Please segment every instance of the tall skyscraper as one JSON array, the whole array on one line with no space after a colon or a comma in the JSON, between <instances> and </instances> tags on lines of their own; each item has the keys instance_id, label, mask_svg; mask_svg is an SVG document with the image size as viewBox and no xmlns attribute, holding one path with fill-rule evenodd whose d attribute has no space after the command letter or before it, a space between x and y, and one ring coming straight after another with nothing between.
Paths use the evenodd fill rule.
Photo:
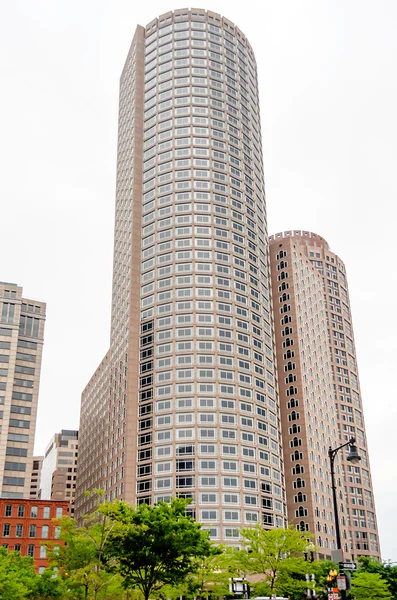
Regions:
<instances>
[{"instance_id":1,"label":"tall skyscraper","mask_svg":"<svg viewBox=\"0 0 397 600\"><path fill-rule=\"evenodd\" d=\"M76 482L76 476L78 453L78 431L74 430L61 430L61 432L54 435L46 447L44 459L42 463L40 479L40 499L45 500L65 500L69 501L69 514L73 516Z\"/></svg>"},{"instance_id":2,"label":"tall skyscraper","mask_svg":"<svg viewBox=\"0 0 397 600\"><path fill-rule=\"evenodd\" d=\"M87 488L104 487L106 498L149 503L179 495L191 499L190 511L209 528L214 541L237 542L240 526L260 522L269 527L285 525L286 518L280 426L269 287L269 269L256 61L248 40L232 22L210 11L183 9L160 16L145 28L138 26L121 76L111 337L109 351L82 395L76 516L92 508L93 500L82 495Z\"/></svg>"},{"instance_id":3,"label":"tall skyscraper","mask_svg":"<svg viewBox=\"0 0 397 600\"><path fill-rule=\"evenodd\" d=\"M22 298L22 288L15 284L0 282L0 482L1 498L29 498L33 463L33 453L43 342L46 307L45 303Z\"/></svg>"},{"instance_id":4,"label":"tall skyscraper","mask_svg":"<svg viewBox=\"0 0 397 600\"><path fill-rule=\"evenodd\" d=\"M325 550L330 546L329 533L334 534L332 501L330 495L329 463L327 453L329 445L336 447L355 437L361 458L359 465L353 465L346 461L346 452L340 452L336 461L338 488L338 503L343 547L348 556L369 555L380 557L380 551L356 355L345 265L340 258L330 250L328 243L319 235L304 231L287 231L270 237L270 252L280 395L280 400L289 519L313 532L317 546Z\"/></svg>"}]
</instances>

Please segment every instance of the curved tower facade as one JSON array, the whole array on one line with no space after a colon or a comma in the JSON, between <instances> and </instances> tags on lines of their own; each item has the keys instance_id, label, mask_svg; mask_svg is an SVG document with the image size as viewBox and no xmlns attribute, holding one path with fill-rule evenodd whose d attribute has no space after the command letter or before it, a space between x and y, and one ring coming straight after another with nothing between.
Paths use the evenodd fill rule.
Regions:
<instances>
[{"instance_id":1,"label":"curved tower facade","mask_svg":"<svg viewBox=\"0 0 397 600\"><path fill-rule=\"evenodd\" d=\"M107 428L99 453L101 480L107 497L148 504L177 495L191 498L190 511L210 529L213 540L238 542L238 527L262 522L266 527L283 526L286 521L280 423L274 353L258 91L255 57L247 39L233 23L215 13L188 9L167 13L144 28L138 26L121 80L111 344L107 359L108 382L104 401L92 400L92 383L83 394L79 475L76 505L76 515L92 508L81 493L94 485L98 468L89 458L90 420L83 417L92 405L100 406Z\"/></svg>"},{"instance_id":2,"label":"curved tower facade","mask_svg":"<svg viewBox=\"0 0 397 600\"><path fill-rule=\"evenodd\" d=\"M299 230L280 233L270 237L270 249L278 366L280 385L280 406L283 429L285 468L289 518L298 523L302 522L314 533L317 547L327 554L327 548L335 547L333 506L330 493L328 446L336 447L354 437L362 460L357 466L347 462L345 451L339 452L335 463L337 474L337 496L343 549L346 556L354 557L368 555L380 558L380 550L364 420L346 272L344 264L322 237L314 233ZM294 377L296 392L291 399L281 377ZM297 464L305 487L298 496L296 492ZM285 318L293 331L285 337ZM327 381L327 389L320 390L319 383ZM295 344L285 347L287 336ZM315 305L312 301L315 288L318 292ZM320 393L312 394L316 388ZM293 447L295 440L299 447Z\"/></svg>"}]
</instances>

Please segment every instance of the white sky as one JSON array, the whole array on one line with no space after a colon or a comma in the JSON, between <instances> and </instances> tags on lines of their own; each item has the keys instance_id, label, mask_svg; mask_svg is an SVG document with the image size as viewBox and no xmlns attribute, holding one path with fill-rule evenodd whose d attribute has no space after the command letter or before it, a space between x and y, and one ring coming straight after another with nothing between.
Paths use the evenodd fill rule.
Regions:
<instances>
[{"instance_id":1,"label":"white sky","mask_svg":"<svg viewBox=\"0 0 397 600\"><path fill-rule=\"evenodd\" d=\"M392 315L397 290L395 229L397 184L394 172L397 161L397 94L396 71L397 43L397 3L393 0L265 0L261 2L214 0L205 8L221 13L237 24L251 42L258 62L269 233L302 228L322 235L347 266L383 557L397 561L397 536L395 442L396 421L395 351L396 322ZM0 280L22 284L26 296L48 302L48 307L36 445L38 455L57 430L78 427L80 393L107 349L109 337L119 77L137 24L144 25L167 10L186 7L185 2L140 2L129 0L14 0L2 4L0 27L0 199Z\"/></svg>"}]
</instances>

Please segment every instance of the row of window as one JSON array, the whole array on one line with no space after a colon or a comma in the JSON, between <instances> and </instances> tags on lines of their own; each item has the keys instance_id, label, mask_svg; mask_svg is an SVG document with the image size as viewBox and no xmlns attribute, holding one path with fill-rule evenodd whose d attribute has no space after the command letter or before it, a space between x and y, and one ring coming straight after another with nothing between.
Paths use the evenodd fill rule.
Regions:
<instances>
[{"instance_id":1,"label":"row of window","mask_svg":"<svg viewBox=\"0 0 397 600\"><path fill-rule=\"evenodd\" d=\"M26 556L35 557L35 552L36 548L39 548L39 556L35 558L43 559L47 558L47 546L41 545L38 547L33 544L28 544L26 547ZM25 547L21 544L15 544L12 549L13 551L22 553ZM38 571L39 574L43 573L46 567L44 566L39 566ZM1 547L12 550L7 543L3 543Z\"/></svg>"},{"instance_id":2,"label":"row of window","mask_svg":"<svg viewBox=\"0 0 397 600\"><path fill-rule=\"evenodd\" d=\"M255 491L259 489L257 479L243 479L241 483L240 477L235 477L225 476L219 477L215 475L211 476L203 475L197 477L198 488L209 488L214 487L219 488L220 480L222 489L234 488L235 489L241 489L242 482L242 489ZM175 488L192 488L196 487L196 476L189 476L177 475L175 478ZM167 477L165 478L159 478L155 479L155 490L168 489L173 489L174 485L173 477ZM137 493L141 493L145 491L151 491L153 483L151 478L137 483ZM260 482L260 489L264 492L271 494L272 484L268 482ZM273 484L273 492L275 496L282 497L282 492L281 487L277 484Z\"/></svg>"},{"instance_id":3,"label":"row of window","mask_svg":"<svg viewBox=\"0 0 397 600\"><path fill-rule=\"evenodd\" d=\"M32 518L39 518L39 511L41 513L40 518L47 519L51 518L51 507L47 506L40 507L40 511L38 506L30 506L30 511L28 506L22 505L17 506L10 504L5 504L4 509L4 517L13 517L17 516L19 518L29 517ZM63 514L63 507L56 507L55 512L55 518L61 518ZM16 515L14 514L16 511Z\"/></svg>"},{"instance_id":4,"label":"row of window","mask_svg":"<svg viewBox=\"0 0 397 600\"><path fill-rule=\"evenodd\" d=\"M242 442L251 443L257 443L263 447L269 448L270 446L275 452L279 450L277 442L273 440L269 440L266 436L247 431L240 431L240 437L237 430L223 429L219 430L220 439L225 440L232 440L237 441L239 437ZM174 430L160 430L155 432L155 436L156 442L167 442L171 441L174 433L176 439L183 440L194 440L196 436L195 428L191 429L186 428ZM211 429L198 429L197 434L198 439L207 440L216 440L218 436L218 429L214 427ZM139 435L138 440L139 445L144 445L152 443L152 435L147 433ZM277 430L271 430L271 434L275 437L278 438ZM295 445L301 445L295 437L297 441Z\"/></svg>"},{"instance_id":5,"label":"row of window","mask_svg":"<svg viewBox=\"0 0 397 600\"><path fill-rule=\"evenodd\" d=\"M237 426L239 421L240 426L252 429L256 427L259 431L270 432L273 436L277 437L277 431L270 425L266 422L259 420L257 421L251 417L241 416L239 420L237 415L231 414L222 414L218 416L220 424L229 426L233 425ZM147 418L145 413L146 418L140 421L139 430L149 429L154 426L157 428L171 426L173 422L173 417L171 414L158 416L153 423L152 417ZM217 424L218 413L199 413L197 421L201 424L206 424L211 426ZM193 413L178 414L175 419L176 424L194 424L195 420L194 412ZM181 437L185 437L186 430L176 430L176 438Z\"/></svg>"},{"instance_id":6,"label":"row of window","mask_svg":"<svg viewBox=\"0 0 397 600\"><path fill-rule=\"evenodd\" d=\"M176 461L175 468L176 472L189 471L196 471L196 461L193 459L177 459ZM218 460L203 459L198 461L197 465L199 471L219 471ZM169 461L170 462L159 462L155 464L155 470L156 474L170 474L174 471L173 463ZM221 471L229 471L237 473L240 471L240 465L238 461L227 461L225 460L221 462ZM244 474L256 474L257 470L257 463L247 463L243 462L241 465L241 469ZM139 466L137 468L138 477L139 476L152 474L152 463ZM259 470L261 475L270 477L271 473L271 469L269 467L260 465Z\"/></svg>"},{"instance_id":7,"label":"row of window","mask_svg":"<svg viewBox=\"0 0 397 600\"><path fill-rule=\"evenodd\" d=\"M17 524L14 526L8 523L4 523L3 528L3 537L11 537L22 538L24 535L24 524ZM28 538L34 538L38 537L44 539L48 539L50 532L50 526L46 525L41 526L41 530L35 524L30 524L28 530ZM53 535L54 539L58 539L60 535L61 528L58 526L53 527Z\"/></svg>"},{"instance_id":8,"label":"row of window","mask_svg":"<svg viewBox=\"0 0 397 600\"><path fill-rule=\"evenodd\" d=\"M258 458L258 460L269 463L278 468L280 464L280 457L265 450L257 450L256 448L241 446L230 444L222 444L220 450L221 456L238 457ZM198 444L197 452L199 456L218 456L218 445L211 443ZM177 457L186 456L194 456L196 452L195 444L179 444L175 446L175 454ZM154 449L156 458L169 458L173 456L174 450L173 446L170 445L158 446ZM138 451L138 462L152 459L152 448L146 448ZM280 479L279 471L274 471L275 478ZM270 477L270 469L263 472Z\"/></svg>"}]
</instances>

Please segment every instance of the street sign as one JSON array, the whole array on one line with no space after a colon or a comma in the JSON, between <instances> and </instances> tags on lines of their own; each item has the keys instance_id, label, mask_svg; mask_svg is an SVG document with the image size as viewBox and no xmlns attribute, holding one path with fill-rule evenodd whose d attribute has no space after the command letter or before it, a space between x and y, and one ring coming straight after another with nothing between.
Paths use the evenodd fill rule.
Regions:
<instances>
[{"instance_id":1,"label":"street sign","mask_svg":"<svg viewBox=\"0 0 397 600\"><path fill-rule=\"evenodd\" d=\"M346 590L346 577L343 575L339 575L337 578L337 586L339 590Z\"/></svg>"},{"instance_id":2,"label":"street sign","mask_svg":"<svg viewBox=\"0 0 397 600\"><path fill-rule=\"evenodd\" d=\"M357 569L357 563L353 562L339 562L339 568L342 570L351 570L353 571Z\"/></svg>"}]
</instances>

